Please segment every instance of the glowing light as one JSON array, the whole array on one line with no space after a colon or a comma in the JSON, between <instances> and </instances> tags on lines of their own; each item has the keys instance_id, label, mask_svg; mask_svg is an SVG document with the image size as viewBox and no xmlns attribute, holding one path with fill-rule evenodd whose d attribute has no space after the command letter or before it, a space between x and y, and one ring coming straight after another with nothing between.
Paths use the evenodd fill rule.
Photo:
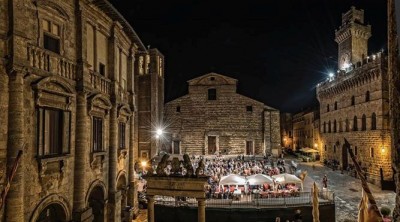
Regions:
<instances>
[{"instance_id":1,"label":"glowing light","mask_svg":"<svg viewBox=\"0 0 400 222\"><path fill-rule=\"evenodd\" d=\"M318 144L316 143L315 142L314 147L317 148Z\"/></svg>"},{"instance_id":2,"label":"glowing light","mask_svg":"<svg viewBox=\"0 0 400 222\"><path fill-rule=\"evenodd\" d=\"M342 69L347 69L352 65L350 64L346 62L345 62L342 67Z\"/></svg>"},{"instance_id":3,"label":"glowing light","mask_svg":"<svg viewBox=\"0 0 400 222\"><path fill-rule=\"evenodd\" d=\"M147 165L147 162L146 161L142 161L141 164L141 165L144 169Z\"/></svg>"},{"instance_id":4,"label":"glowing light","mask_svg":"<svg viewBox=\"0 0 400 222\"><path fill-rule=\"evenodd\" d=\"M162 129L158 129L157 128L156 133L157 136L161 136L163 134L163 130Z\"/></svg>"},{"instance_id":5,"label":"glowing light","mask_svg":"<svg viewBox=\"0 0 400 222\"><path fill-rule=\"evenodd\" d=\"M381 150L382 153L386 152L385 151L385 147L382 147Z\"/></svg>"},{"instance_id":6,"label":"glowing light","mask_svg":"<svg viewBox=\"0 0 400 222\"><path fill-rule=\"evenodd\" d=\"M334 73L330 72L332 73L329 73L329 77L332 78L334 77Z\"/></svg>"}]
</instances>

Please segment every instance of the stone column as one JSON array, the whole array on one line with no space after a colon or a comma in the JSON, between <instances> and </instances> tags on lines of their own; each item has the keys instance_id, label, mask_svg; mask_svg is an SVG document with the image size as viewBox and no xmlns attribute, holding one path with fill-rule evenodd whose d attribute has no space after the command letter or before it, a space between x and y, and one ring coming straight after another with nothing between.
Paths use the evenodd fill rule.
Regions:
<instances>
[{"instance_id":1,"label":"stone column","mask_svg":"<svg viewBox=\"0 0 400 222\"><path fill-rule=\"evenodd\" d=\"M147 196L148 202L147 208L148 214L148 222L153 222L155 221L154 214L154 196L149 196L149 195Z\"/></svg>"},{"instance_id":2,"label":"stone column","mask_svg":"<svg viewBox=\"0 0 400 222\"><path fill-rule=\"evenodd\" d=\"M129 123L130 121L129 132L129 153L128 157L129 164L128 162L129 167L128 178L129 187L128 194L128 205L132 207L135 207L135 200L136 196L135 185L136 187L135 178L135 169L134 169L136 158L134 150L135 148L135 134L134 136L135 131L135 127L134 125L135 123L134 118L135 120L135 115L133 114L130 118Z\"/></svg>"},{"instance_id":3,"label":"stone column","mask_svg":"<svg viewBox=\"0 0 400 222\"><path fill-rule=\"evenodd\" d=\"M203 198L197 198L198 204L198 222L203 222L207 221L205 219L205 199Z\"/></svg>"},{"instance_id":4,"label":"stone column","mask_svg":"<svg viewBox=\"0 0 400 222\"><path fill-rule=\"evenodd\" d=\"M89 144L90 122L88 121L87 106L87 94L84 92L79 92L77 96L76 115L76 128L75 155L74 186L74 203L73 201L74 220L79 221L83 220L84 216L85 206L86 189L87 189L86 173L87 165L86 160L90 150Z\"/></svg>"},{"instance_id":5,"label":"stone column","mask_svg":"<svg viewBox=\"0 0 400 222\"><path fill-rule=\"evenodd\" d=\"M116 194L117 192L116 184L117 176L117 156L118 148L117 150L118 144L118 130L117 109L116 104L114 104L110 111L110 131L109 162L109 213L110 217L108 221L113 222L119 219L116 216L116 204L119 204L118 199Z\"/></svg>"},{"instance_id":6,"label":"stone column","mask_svg":"<svg viewBox=\"0 0 400 222\"><path fill-rule=\"evenodd\" d=\"M23 73L15 72L9 78L9 95L8 132L7 161L7 176L8 176L17 156L19 150L22 150L25 143L25 138L24 131L26 127L24 123L24 84ZM8 193L5 204L5 221L13 222L24 221L24 181L23 170L24 163L23 159L27 154L24 152L20 161Z\"/></svg>"}]
</instances>

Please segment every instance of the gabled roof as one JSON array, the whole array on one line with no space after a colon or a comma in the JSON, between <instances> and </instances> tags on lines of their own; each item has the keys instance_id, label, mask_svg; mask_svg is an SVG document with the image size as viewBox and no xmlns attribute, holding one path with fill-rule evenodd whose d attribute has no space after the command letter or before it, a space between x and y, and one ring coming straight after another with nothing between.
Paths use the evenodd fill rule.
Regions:
<instances>
[{"instance_id":1,"label":"gabled roof","mask_svg":"<svg viewBox=\"0 0 400 222\"><path fill-rule=\"evenodd\" d=\"M187 81L189 85L204 85L204 80L205 80L211 77L214 77L220 81L222 80L225 83L223 84L232 85L237 85L238 80L227 76L222 75L217 73L212 72L207 74L206 74L196 78Z\"/></svg>"}]
</instances>

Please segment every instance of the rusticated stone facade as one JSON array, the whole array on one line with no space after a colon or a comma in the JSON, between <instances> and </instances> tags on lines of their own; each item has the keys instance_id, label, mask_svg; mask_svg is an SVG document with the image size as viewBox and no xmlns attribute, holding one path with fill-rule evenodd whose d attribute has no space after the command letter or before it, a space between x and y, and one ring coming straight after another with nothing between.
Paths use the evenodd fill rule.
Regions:
<instances>
[{"instance_id":1,"label":"rusticated stone facade","mask_svg":"<svg viewBox=\"0 0 400 222\"><path fill-rule=\"evenodd\" d=\"M353 8L342 16L342 25L336 33L336 40L339 45L339 58L343 58L343 61L339 62L338 73L329 77L325 82L318 84L317 89L317 94L320 105L321 119L320 123L321 141L320 146L323 160L338 160L342 168L346 169L348 165L352 164L347 151L343 149L344 137L349 141L358 160L366 172L368 180L380 185L380 172L382 168L384 179L392 179L391 156L391 142L388 116L389 112L388 80L387 69L387 59L383 53L367 56L367 40L371 35L369 26L364 25L364 11Z\"/></svg>"},{"instance_id":2,"label":"rusticated stone facade","mask_svg":"<svg viewBox=\"0 0 400 222\"><path fill-rule=\"evenodd\" d=\"M33 221L122 221L125 206L133 206L137 211L136 184L134 165L138 155L137 108L136 99L140 86L135 87L135 78L144 68L144 64L138 62L140 57L151 55L152 50L146 49L133 29L107 0L80 1L68 0L0 0L0 166L1 184L3 184L19 150L23 148L23 154L5 203L5 207L0 216L0 221L18 222ZM148 63L163 72L159 59L150 57Z\"/></svg>"},{"instance_id":3,"label":"rusticated stone facade","mask_svg":"<svg viewBox=\"0 0 400 222\"><path fill-rule=\"evenodd\" d=\"M276 151L280 149L280 115L278 110L267 106L262 103L239 94L236 92L237 84L237 80L229 77L214 73L210 73L188 81L190 93L165 104L165 118L168 126L167 131L170 136L163 139L162 148L169 153L174 153L203 154L208 155L217 153L226 154L232 154L263 155L272 151Z\"/></svg>"},{"instance_id":4,"label":"rusticated stone facade","mask_svg":"<svg viewBox=\"0 0 400 222\"><path fill-rule=\"evenodd\" d=\"M319 130L319 110L307 110L309 111L304 111L297 113L293 115L293 149L298 150L304 148L309 148L318 149L318 145L320 141Z\"/></svg>"}]
</instances>

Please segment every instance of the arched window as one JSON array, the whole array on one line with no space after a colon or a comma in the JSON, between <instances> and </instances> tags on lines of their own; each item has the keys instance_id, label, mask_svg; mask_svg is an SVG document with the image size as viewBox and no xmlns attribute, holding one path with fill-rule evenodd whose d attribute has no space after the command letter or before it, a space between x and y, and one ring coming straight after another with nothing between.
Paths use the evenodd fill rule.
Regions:
<instances>
[{"instance_id":1,"label":"arched window","mask_svg":"<svg viewBox=\"0 0 400 222\"><path fill-rule=\"evenodd\" d=\"M333 149L334 147L334 153L336 153L336 145L334 145Z\"/></svg>"},{"instance_id":2,"label":"arched window","mask_svg":"<svg viewBox=\"0 0 400 222\"><path fill-rule=\"evenodd\" d=\"M331 121L329 121L328 124L328 133L331 133Z\"/></svg>"},{"instance_id":3,"label":"arched window","mask_svg":"<svg viewBox=\"0 0 400 222\"><path fill-rule=\"evenodd\" d=\"M327 145L325 145L324 148L325 151L327 151Z\"/></svg>"},{"instance_id":4,"label":"arched window","mask_svg":"<svg viewBox=\"0 0 400 222\"><path fill-rule=\"evenodd\" d=\"M364 131L366 130L366 118L365 113L362 117L362 126L361 130Z\"/></svg>"},{"instance_id":5,"label":"arched window","mask_svg":"<svg viewBox=\"0 0 400 222\"><path fill-rule=\"evenodd\" d=\"M339 119L339 132L343 132L343 126L342 121L343 120Z\"/></svg>"},{"instance_id":6,"label":"arched window","mask_svg":"<svg viewBox=\"0 0 400 222\"><path fill-rule=\"evenodd\" d=\"M371 130L376 130L377 129L376 122L376 114L374 113L372 114L371 123Z\"/></svg>"},{"instance_id":7,"label":"arched window","mask_svg":"<svg viewBox=\"0 0 400 222\"><path fill-rule=\"evenodd\" d=\"M346 119L345 124L346 132L349 132L350 128L350 124L348 119Z\"/></svg>"},{"instance_id":8,"label":"arched window","mask_svg":"<svg viewBox=\"0 0 400 222\"><path fill-rule=\"evenodd\" d=\"M358 151L358 149L356 145L355 147L355 155L357 155Z\"/></svg>"},{"instance_id":9,"label":"arched window","mask_svg":"<svg viewBox=\"0 0 400 222\"><path fill-rule=\"evenodd\" d=\"M351 105L355 105L355 97L353 95L351 98Z\"/></svg>"},{"instance_id":10,"label":"arched window","mask_svg":"<svg viewBox=\"0 0 400 222\"><path fill-rule=\"evenodd\" d=\"M327 106L327 112L331 111L330 110L329 103Z\"/></svg>"},{"instance_id":11,"label":"arched window","mask_svg":"<svg viewBox=\"0 0 400 222\"><path fill-rule=\"evenodd\" d=\"M334 110L337 110L337 102L335 102L334 105Z\"/></svg>"},{"instance_id":12,"label":"arched window","mask_svg":"<svg viewBox=\"0 0 400 222\"><path fill-rule=\"evenodd\" d=\"M368 102L370 101L370 93L368 90L366 93L365 101Z\"/></svg>"},{"instance_id":13,"label":"arched window","mask_svg":"<svg viewBox=\"0 0 400 222\"><path fill-rule=\"evenodd\" d=\"M333 132L336 133L337 131L337 124L336 120L334 120L333 127Z\"/></svg>"},{"instance_id":14,"label":"arched window","mask_svg":"<svg viewBox=\"0 0 400 222\"><path fill-rule=\"evenodd\" d=\"M353 131L357 131L358 130L357 117L358 116L354 116L353 123Z\"/></svg>"},{"instance_id":15,"label":"arched window","mask_svg":"<svg viewBox=\"0 0 400 222\"><path fill-rule=\"evenodd\" d=\"M323 133L326 133L326 122L324 122L323 125Z\"/></svg>"}]
</instances>

